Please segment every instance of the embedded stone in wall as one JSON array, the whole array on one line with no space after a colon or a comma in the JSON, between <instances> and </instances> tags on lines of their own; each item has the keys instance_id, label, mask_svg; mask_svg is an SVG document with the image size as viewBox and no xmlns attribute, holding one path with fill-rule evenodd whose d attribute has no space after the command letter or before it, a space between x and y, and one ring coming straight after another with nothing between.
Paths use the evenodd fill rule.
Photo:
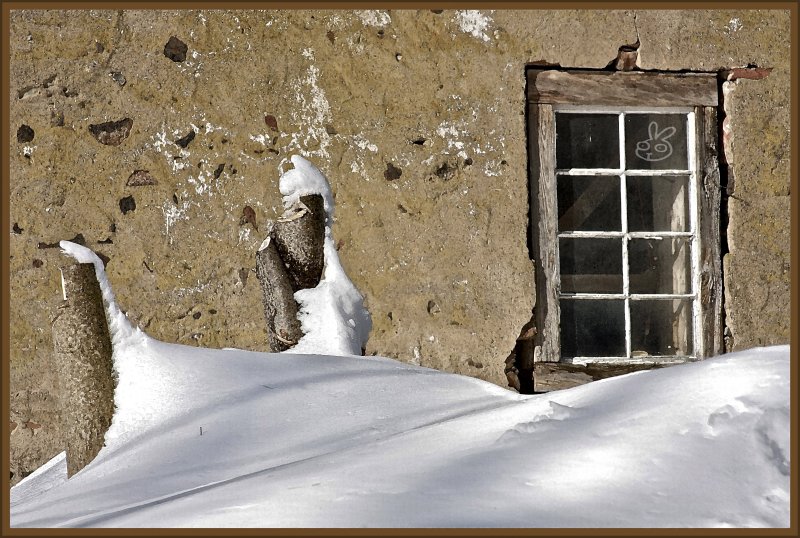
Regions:
<instances>
[{"instance_id":1,"label":"embedded stone in wall","mask_svg":"<svg viewBox=\"0 0 800 538\"><path fill-rule=\"evenodd\" d=\"M129 177L126 183L126 186L139 186L156 185L157 183L156 179L151 175L148 170L135 170Z\"/></svg>"},{"instance_id":2,"label":"embedded stone in wall","mask_svg":"<svg viewBox=\"0 0 800 538\"><path fill-rule=\"evenodd\" d=\"M124 87L127 82L126 77L121 72L115 71L113 71L109 73L109 77L113 79L120 87Z\"/></svg>"},{"instance_id":3,"label":"embedded stone in wall","mask_svg":"<svg viewBox=\"0 0 800 538\"><path fill-rule=\"evenodd\" d=\"M256 216L255 212L251 206L244 206L241 217L239 222L240 226L242 226L248 223L252 225L255 230L258 231L258 227L256 223Z\"/></svg>"},{"instance_id":4,"label":"embedded stone in wall","mask_svg":"<svg viewBox=\"0 0 800 538\"><path fill-rule=\"evenodd\" d=\"M17 141L20 143L24 143L31 142L34 138L34 131L29 125L24 124L19 127L17 134Z\"/></svg>"},{"instance_id":5,"label":"embedded stone in wall","mask_svg":"<svg viewBox=\"0 0 800 538\"><path fill-rule=\"evenodd\" d=\"M175 36L171 36L164 48L164 55L174 62L179 63L185 61L188 49L187 45Z\"/></svg>"},{"instance_id":6,"label":"embedded stone in wall","mask_svg":"<svg viewBox=\"0 0 800 538\"><path fill-rule=\"evenodd\" d=\"M402 171L400 168L396 167L391 163L388 163L386 171L384 173L384 178L390 181L398 180L402 175Z\"/></svg>"},{"instance_id":7,"label":"embedded stone in wall","mask_svg":"<svg viewBox=\"0 0 800 538\"><path fill-rule=\"evenodd\" d=\"M272 131L277 132L278 132L278 128L277 119L272 115L266 115L264 119L266 124Z\"/></svg>"},{"instance_id":8,"label":"embedded stone in wall","mask_svg":"<svg viewBox=\"0 0 800 538\"><path fill-rule=\"evenodd\" d=\"M218 179L221 175L224 170L225 164L223 163L218 165L213 174L214 175L214 179Z\"/></svg>"},{"instance_id":9,"label":"embedded stone in wall","mask_svg":"<svg viewBox=\"0 0 800 538\"><path fill-rule=\"evenodd\" d=\"M135 200L133 196L129 196L122 198L119 202L119 207L123 214L127 214L127 213L136 209L136 205Z\"/></svg>"},{"instance_id":10,"label":"embedded stone in wall","mask_svg":"<svg viewBox=\"0 0 800 538\"><path fill-rule=\"evenodd\" d=\"M175 144L184 149L188 147L188 145L195 139L196 133L193 128L187 135L175 141Z\"/></svg>"},{"instance_id":11,"label":"embedded stone in wall","mask_svg":"<svg viewBox=\"0 0 800 538\"><path fill-rule=\"evenodd\" d=\"M120 145L129 135L133 124L133 120L129 118L125 118L121 120L106 122L99 124L92 124L88 127L90 132L98 142L105 145L116 146Z\"/></svg>"}]
</instances>

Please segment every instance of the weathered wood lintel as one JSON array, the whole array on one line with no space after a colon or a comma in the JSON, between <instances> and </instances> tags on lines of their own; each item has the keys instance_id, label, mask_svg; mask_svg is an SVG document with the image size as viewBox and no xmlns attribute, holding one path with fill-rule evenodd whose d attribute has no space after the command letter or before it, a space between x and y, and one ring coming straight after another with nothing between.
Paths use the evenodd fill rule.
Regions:
<instances>
[{"instance_id":1,"label":"weathered wood lintel","mask_svg":"<svg viewBox=\"0 0 800 538\"><path fill-rule=\"evenodd\" d=\"M661 106L666 107L689 106L718 106L717 78L715 74L697 73L682 73L583 71L528 69L527 74L527 98L529 102L539 104L599 106Z\"/></svg>"}]
</instances>

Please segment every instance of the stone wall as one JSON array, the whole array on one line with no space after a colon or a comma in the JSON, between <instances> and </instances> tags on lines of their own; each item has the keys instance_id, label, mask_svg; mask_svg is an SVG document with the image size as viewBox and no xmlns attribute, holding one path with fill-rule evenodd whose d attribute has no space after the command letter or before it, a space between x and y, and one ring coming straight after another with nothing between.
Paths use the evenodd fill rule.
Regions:
<instances>
[{"instance_id":1,"label":"stone wall","mask_svg":"<svg viewBox=\"0 0 800 538\"><path fill-rule=\"evenodd\" d=\"M751 65L773 69L766 79L732 82L727 98L735 183L730 204L725 281L730 348L789 342L789 12L772 10L518 11L86 11L15 11L11 13L10 130L11 139L10 212L7 225L11 252L11 438L13 483L62 449L49 320L60 298L58 266L65 261L53 243L72 238L106 256L109 277L122 309L153 338L192 345L267 350L267 340L253 260L268 221L282 212L277 180L295 152L306 156L328 176L337 200L334 236L344 268L365 297L374 322L368 352L505 384L503 362L534 304L532 266L527 249L528 204L525 111L525 66L535 62L602 69L616 56L619 46L640 41L640 68L712 71ZM89 127L129 119L115 128Z\"/></svg>"}]
</instances>

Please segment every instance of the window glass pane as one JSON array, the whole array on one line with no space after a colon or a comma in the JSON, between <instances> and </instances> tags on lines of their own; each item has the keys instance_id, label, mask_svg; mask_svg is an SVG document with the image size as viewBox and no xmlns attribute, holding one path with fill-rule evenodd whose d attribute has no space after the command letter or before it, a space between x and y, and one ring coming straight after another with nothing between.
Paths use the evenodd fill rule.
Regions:
<instances>
[{"instance_id":1,"label":"window glass pane","mask_svg":"<svg viewBox=\"0 0 800 538\"><path fill-rule=\"evenodd\" d=\"M683 238L662 238L658 239L631 239L628 248L629 262L630 292L636 294L685 294L691 292L691 277L690 248L688 240Z\"/></svg>"},{"instance_id":2,"label":"window glass pane","mask_svg":"<svg viewBox=\"0 0 800 538\"><path fill-rule=\"evenodd\" d=\"M626 352L625 331L624 300L588 300L562 299L560 303L561 347L561 357L624 357Z\"/></svg>"},{"instance_id":3,"label":"window glass pane","mask_svg":"<svg viewBox=\"0 0 800 538\"><path fill-rule=\"evenodd\" d=\"M621 239L615 238L560 238L559 252L561 279L561 291L567 293L585 292L590 293L622 293L622 262Z\"/></svg>"},{"instance_id":4,"label":"window glass pane","mask_svg":"<svg viewBox=\"0 0 800 538\"><path fill-rule=\"evenodd\" d=\"M559 231L621 231L621 222L620 181L618 176L562 176L557 177L558 225Z\"/></svg>"},{"instance_id":5,"label":"window glass pane","mask_svg":"<svg viewBox=\"0 0 800 538\"><path fill-rule=\"evenodd\" d=\"M692 305L690 300L649 300L643 301L631 300L631 349L633 358L649 355L658 356L686 356L693 355Z\"/></svg>"},{"instance_id":6,"label":"window glass pane","mask_svg":"<svg viewBox=\"0 0 800 538\"><path fill-rule=\"evenodd\" d=\"M684 170L688 168L687 137L687 114L627 114L625 118L626 164L626 169L639 169L654 170L677 169Z\"/></svg>"},{"instance_id":7,"label":"window glass pane","mask_svg":"<svg viewBox=\"0 0 800 538\"><path fill-rule=\"evenodd\" d=\"M561 168L619 168L619 137L618 116L614 114L590 114L556 113L556 167Z\"/></svg>"},{"instance_id":8,"label":"window glass pane","mask_svg":"<svg viewBox=\"0 0 800 538\"><path fill-rule=\"evenodd\" d=\"M688 176L628 176L626 180L628 227L629 231L689 231L689 217Z\"/></svg>"}]
</instances>

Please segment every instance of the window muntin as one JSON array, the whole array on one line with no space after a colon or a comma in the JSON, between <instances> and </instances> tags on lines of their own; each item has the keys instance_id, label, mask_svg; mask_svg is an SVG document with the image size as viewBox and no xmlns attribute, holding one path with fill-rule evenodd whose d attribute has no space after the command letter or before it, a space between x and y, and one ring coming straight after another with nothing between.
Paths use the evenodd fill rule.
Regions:
<instances>
[{"instance_id":1,"label":"window muntin","mask_svg":"<svg viewBox=\"0 0 800 538\"><path fill-rule=\"evenodd\" d=\"M651 358L694 358L702 348L701 333L694 325L699 323L699 269L696 203L695 121L693 109L648 109L622 108L612 111L569 106L554 107L558 255L561 358L578 362Z\"/></svg>"}]
</instances>

